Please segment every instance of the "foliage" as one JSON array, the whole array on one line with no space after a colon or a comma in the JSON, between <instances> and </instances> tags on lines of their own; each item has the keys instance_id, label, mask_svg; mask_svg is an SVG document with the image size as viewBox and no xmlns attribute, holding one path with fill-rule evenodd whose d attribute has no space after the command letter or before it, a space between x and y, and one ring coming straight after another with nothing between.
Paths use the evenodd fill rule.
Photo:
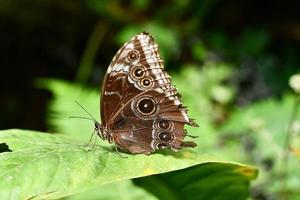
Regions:
<instances>
[{"instance_id":1,"label":"foliage","mask_svg":"<svg viewBox=\"0 0 300 200\"><path fill-rule=\"evenodd\" d=\"M281 99L270 99L255 103L246 107L236 109L227 123L223 126L221 131L222 145L224 150L232 148L235 150L231 152L232 159L237 158L241 161L254 163L261 169L261 175L256 183L257 187L260 191L265 191L276 196L288 190L290 194L290 199L299 199L299 194L300 182L298 181L300 176L299 167L299 162L297 159L297 149L299 149L300 133L299 125L300 113L294 119L290 119L293 109L300 109L299 107L294 108L295 98L292 94L287 94ZM292 132L290 143L286 147L286 139L290 123L292 123ZM289 149L295 149L292 152L288 152L289 159L285 161L284 157L285 151ZM287 188L282 188L286 181ZM240 152L244 152L244 156L240 156Z\"/></svg>"},{"instance_id":2,"label":"foliage","mask_svg":"<svg viewBox=\"0 0 300 200\"><path fill-rule=\"evenodd\" d=\"M192 200L201 199L246 199L249 195L249 181L240 179L241 175L249 178L255 176L254 171L244 168L236 168L236 166L230 164L221 166L217 163L206 163L200 168L192 167L187 170L181 170L169 173L166 173L154 176L150 176L140 179L136 179L134 182L138 185L142 186L154 194L161 199L194 199ZM212 191L218 191L217 193Z\"/></svg>"},{"instance_id":3,"label":"foliage","mask_svg":"<svg viewBox=\"0 0 300 200\"><path fill-rule=\"evenodd\" d=\"M227 198L238 195L240 199L245 199L249 194L249 179L256 177L256 171L250 168L237 167L236 164L226 163L215 163L210 155L203 151L198 153L194 152L195 155L202 159L205 159L199 167L191 168L181 171L177 171L171 174L167 173L166 177L162 176L151 176L151 178L145 178L136 179L135 181L138 185L142 186L161 199L174 199L174 193L178 193L181 199L192 198L216 197L222 199L226 197L218 194L214 194L212 191L219 187L220 194L224 192L227 194ZM92 115L99 111L98 104L98 95L92 90L82 90L76 86L63 81L53 80L44 80L39 80L38 85L48 88L53 91L54 99L51 103L49 108L51 113L56 112L57 116L49 115L49 123L55 124L56 129L60 130L67 135L71 136L75 139L85 140L87 141L90 135L89 135L87 130L91 130L92 123L82 120L82 121L90 126L90 128L87 128L78 123L70 123L70 120L76 120L74 119L69 119L62 113L68 113L76 115L82 112L80 107L76 110L73 108L77 106L73 102L72 98L73 98L85 105L86 109L91 111ZM173 153L169 152L164 155L175 155L176 157L190 151L183 150L178 153ZM186 186L172 185L169 180L182 180L177 182ZM184 192L185 190L190 191L190 190L201 191L201 195L199 194L190 195L190 192ZM155 191L151 190L151 184L160 184L160 186ZM151 155L149 159L155 163L160 162L161 166L168 165L157 160L158 161L153 160ZM168 160L169 165L174 166L175 162ZM107 146L108 145L101 140L101 145ZM229 184L230 183L231 187L224 187L224 185ZM62 104L59 102L70 102L67 104ZM224 177L221 181L217 181L220 177ZM211 185L206 184L207 181L211 181ZM81 196L89 197L89 193ZM85 136L81 135L86 132ZM244 180L240 178L244 176Z\"/></svg>"}]
</instances>

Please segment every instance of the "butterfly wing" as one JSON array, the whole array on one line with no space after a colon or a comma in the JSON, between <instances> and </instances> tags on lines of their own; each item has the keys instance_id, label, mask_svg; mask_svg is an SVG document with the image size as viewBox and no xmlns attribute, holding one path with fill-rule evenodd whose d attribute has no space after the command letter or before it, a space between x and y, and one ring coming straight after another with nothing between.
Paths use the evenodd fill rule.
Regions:
<instances>
[{"instance_id":1,"label":"butterfly wing","mask_svg":"<svg viewBox=\"0 0 300 200\"><path fill-rule=\"evenodd\" d=\"M124 44L116 54L108 68L102 85L101 106L101 116L102 124L106 124L109 120L120 108L124 103L146 89L163 85L169 77L167 73L163 72L163 61L158 53L158 48L153 39L148 33L143 32L134 36L131 40Z\"/></svg>"},{"instance_id":2,"label":"butterfly wing","mask_svg":"<svg viewBox=\"0 0 300 200\"><path fill-rule=\"evenodd\" d=\"M112 128L114 133L114 141L123 149L131 153L142 153L147 154L159 149L169 148L175 151L184 147L194 147L197 145L190 141L187 142L183 141L186 134L184 127L185 123L196 127L196 125L192 120L188 118L186 109L181 104L175 90L168 92L160 88L156 88L142 93L136 96L126 104L123 107L116 115L115 122Z\"/></svg>"},{"instance_id":3,"label":"butterfly wing","mask_svg":"<svg viewBox=\"0 0 300 200\"><path fill-rule=\"evenodd\" d=\"M184 124L196 125L192 120L188 118L186 109L183 107L176 89L172 85L170 76L164 70L163 62L158 52L158 48L153 39L148 33L143 32L135 36L128 42L124 44L114 57L109 67L102 87L101 104L101 118L102 122L113 134L114 141L122 148L127 151L133 153L149 153L161 148L169 148L176 150L184 146L194 146L194 143L182 142L185 135Z\"/></svg>"}]
</instances>

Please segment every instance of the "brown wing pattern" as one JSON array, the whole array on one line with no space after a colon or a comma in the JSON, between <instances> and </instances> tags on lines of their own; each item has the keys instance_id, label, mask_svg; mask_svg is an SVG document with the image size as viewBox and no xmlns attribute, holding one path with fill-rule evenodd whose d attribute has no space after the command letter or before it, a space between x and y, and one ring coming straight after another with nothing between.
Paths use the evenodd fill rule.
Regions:
<instances>
[{"instance_id":1,"label":"brown wing pattern","mask_svg":"<svg viewBox=\"0 0 300 200\"><path fill-rule=\"evenodd\" d=\"M170 148L175 151L184 147L193 147L197 145L192 142L183 142L186 132L184 129L184 124L189 124L193 126L197 125L187 117L186 109L179 104L177 105L175 99L177 94L175 90L173 93L164 91L160 88L156 88L144 92L136 96L129 102L122 107L113 119L113 125L111 128L114 133L114 141L122 148L132 153L142 153L147 154L159 149Z\"/></svg>"},{"instance_id":2,"label":"brown wing pattern","mask_svg":"<svg viewBox=\"0 0 300 200\"><path fill-rule=\"evenodd\" d=\"M166 83L168 83L169 75L163 71L163 62L158 52L158 48L149 34L145 33L141 33L132 38L129 42L125 43L116 54L108 68L102 87L101 104L101 116L102 124L106 124L115 112L121 108L121 104L129 100L141 92L152 87L157 87L162 86Z\"/></svg>"},{"instance_id":3,"label":"brown wing pattern","mask_svg":"<svg viewBox=\"0 0 300 200\"><path fill-rule=\"evenodd\" d=\"M192 142L183 142L186 132L184 128L185 123L196 127L196 124L188 117L186 108L182 104L176 89L172 84L170 76L164 71L163 62L158 52L158 48L153 39L148 33L140 33L134 37L121 48L113 59L108 69L102 89L101 106L101 116L102 122L112 134L113 140L119 147L131 153L142 153L147 154L159 149L170 148L175 151L183 147L193 147L197 145Z\"/></svg>"}]
</instances>

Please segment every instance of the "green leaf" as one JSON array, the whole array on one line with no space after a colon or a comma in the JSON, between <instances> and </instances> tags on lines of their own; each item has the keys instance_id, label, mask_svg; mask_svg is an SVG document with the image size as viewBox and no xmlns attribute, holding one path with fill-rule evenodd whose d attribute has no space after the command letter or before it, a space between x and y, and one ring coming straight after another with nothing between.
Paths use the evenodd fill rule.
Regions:
<instances>
[{"instance_id":1,"label":"green leaf","mask_svg":"<svg viewBox=\"0 0 300 200\"><path fill-rule=\"evenodd\" d=\"M230 163L225 163L221 166L220 163L208 163L186 169L173 172L146 177L142 179L135 179L135 184L142 186L154 194L161 199L191 199L189 200L198 199L246 199L249 195L249 181L255 178L257 171L244 166L240 166Z\"/></svg>"},{"instance_id":2,"label":"green leaf","mask_svg":"<svg viewBox=\"0 0 300 200\"><path fill-rule=\"evenodd\" d=\"M208 155L201 155L189 150L183 150L177 153L165 152L164 154L160 153L156 153L149 156L145 155L127 155L127 158L123 158L114 151L106 147L97 145L92 148L87 147L84 143L73 140L69 138L57 135L52 135L39 132L19 130L5 130L0 132L0 143L5 143L12 152L4 152L0 154L0 189L1 187L0 199L27 199L31 198L42 199L50 199L59 198L73 194L98 186L113 182L177 170L209 162L219 162L220 167L228 165L221 162L221 160L212 158ZM256 170L249 167L245 168L254 172L252 178L255 178ZM238 167L243 167L238 164L232 164Z\"/></svg>"},{"instance_id":3,"label":"green leaf","mask_svg":"<svg viewBox=\"0 0 300 200\"><path fill-rule=\"evenodd\" d=\"M67 82L62 80L48 79L40 79L35 83L38 87L47 89L51 91L53 95L54 99L49 103L48 108L46 121L47 120L48 127L50 127L50 131L57 131L64 134L69 136L76 140L88 142L91 135L94 129L94 125L93 122L81 119L74 119L68 118L72 116L90 117L87 113L76 104L75 101L79 102L91 115L99 121L100 111L100 104L99 100L100 96L100 91L95 89L87 88L82 88L78 85ZM101 143L104 145L107 145L106 141Z\"/></svg>"},{"instance_id":4,"label":"green leaf","mask_svg":"<svg viewBox=\"0 0 300 200\"><path fill-rule=\"evenodd\" d=\"M64 198L64 200L118 200L141 200L139 199L148 200L158 200L155 196L151 194L142 188L135 185L129 180L124 180L122 181L121 181L109 184L90 190L68 197Z\"/></svg>"}]
</instances>

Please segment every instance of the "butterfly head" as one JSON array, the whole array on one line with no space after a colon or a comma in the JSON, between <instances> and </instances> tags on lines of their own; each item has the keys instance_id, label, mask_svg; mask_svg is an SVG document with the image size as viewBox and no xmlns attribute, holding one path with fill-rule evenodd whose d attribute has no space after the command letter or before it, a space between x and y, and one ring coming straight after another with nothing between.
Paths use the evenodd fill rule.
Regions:
<instances>
[{"instance_id":1,"label":"butterfly head","mask_svg":"<svg viewBox=\"0 0 300 200\"><path fill-rule=\"evenodd\" d=\"M103 132L103 125L98 122L99 121L94 121L95 128L94 128L96 132Z\"/></svg>"},{"instance_id":2,"label":"butterfly head","mask_svg":"<svg viewBox=\"0 0 300 200\"><path fill-rule=\"evenodd\" d=\"M109 131L108 127L103 125L104 124L100 124L98 121L94 121L94 125L95 125L94 129L97 134L102 140L106 140L110 143L113 142L113 139L111 131Z\"/></svg>"}]
</instances>

